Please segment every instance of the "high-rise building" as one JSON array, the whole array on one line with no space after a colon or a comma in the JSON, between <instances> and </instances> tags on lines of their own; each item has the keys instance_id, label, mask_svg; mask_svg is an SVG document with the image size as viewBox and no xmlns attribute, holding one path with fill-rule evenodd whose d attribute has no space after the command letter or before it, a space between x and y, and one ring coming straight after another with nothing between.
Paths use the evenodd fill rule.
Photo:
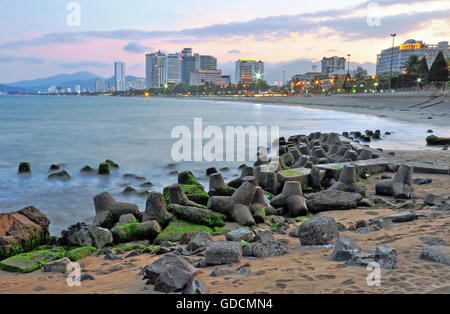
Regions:
<instances>
[{"instance_id":1,"label":"high-rise building","mask_svg":"<svg viewBox=\"0 0 450 314\"><path fill-rule=\"evenodd\" d=\"M106 88L106 82L103 80L98 80L96 81L96 85L95 92L98 93L103 93L107 91Z\"/></svg>"},{"instance_id":2,"label":"high-rise building","mask_svg":"<svg viewBox=\"0 0 450 314\"><path fill-rule=\"evenodd\" d=\"M177 53L175 54L171 54L167 55L167 79L165 83L165 84L176 85L180 84L182 83L183 71L182 62L183 58L182 54Z\"/></svg>"},{"instance_id":3,"label":"high-rise building","mask_svg":"<svg viewBox=\"0 0 450 314\"><path fill-rule=\"evenodd\" d=\"M190 73L192 72L196 72L200 71L200 56L197 54L193 54L193 52L192 48L184 48L181 53L183 57L182 62L182 80L184 84L189 85L190 85Z\"/></svg>"},{"instance_id":4,"label":"high-rise building","mask_svg":"<svg viewBox=\"0 0 450 314\"><path fill-rule=\"evenodd\" d=\"M236 63L235 83L239 82L248 83L256 82L256 80L264 78L264 64L262 61L258 61L251 59L239 59Z\"/></svg>"},{"instance_id":5,"label":"high-rise building","mask_svg":"<svg viewBox=\"0 0 450 314\"><path fill-rule=\"evenodd\" d=\"M56 94L57 92L57 87L54 85L53 85L49 87L48 90L48 94Z\"/></svg>"},{"instance_id":6,"label":"high-rise building","mask_svg":"<svg viewBox=\"0 0 450 314\"><path fill-rule=\"evenodd\" d=\"M125 91L125 63L121 62L115 62L114 66L115 72L115 83L116 91L118 92Z\"/></svg>"},{"instance_id":7,"label":"high-rise building","mask_svg":"<svg viewBox=\"0 0 450 314\"><path fill-rule=\"evenodd\" d=\"M193 86L200 86L205 84L206 83L211 83L218 86L222 85L222 71L220 70L216 70L212 71L208 71L192 72L190 74L190 85Z\"/></svg>"},{"instance_id":8,"label":"high-rise building","mask_svg":"<svg viewBox=\"0 0 450 314\"><path fill-rule=\"evenodd\" d=\"M80 94L81 92L81 86L79 85L75 85L75 93Z\"/></svg>"},{"instance_id":9,"label":"high-rise building","mask_svg":"<svg viewBox=\"0 0 450 314\"><path fill-rule=\"evenodd\" d=\"M321 71L322 75L330 76L331 75L343 75L347 74L346 67L346 59L342 57L333 56L335 57L333 57L328 58L324 57L322 60L321 65Z\"/></svg>"},{"instance_id":10,"label":"high-rise building","mask_svg":"<svg viewBox=\"0 0 450 314\"><path fill-rule=\"evenodd\" d=\"M159 52L148 54L146 56L146 84L147 88L160 88L166 84L167 78L167 60L166 55L158 51Z\"/></svg>"},{"instance_id":11,"label":"high-rise building","mask_svg":"<svg viewBox=\"0 0 450 314\"><path fill-rule=\"evenodd\" d=\"M200 55L200 71L213 71L217 70L217 60L215 57L207 55Z\"/></svg>"},{"instance_id":12,"label":"high-rise building","mask_svg":"<svg viewBox=\"0 0 450 314\"><path fill-rule=\"evenodd\" d=\"M438 54L441 50L443 52L445 59L450 58L450 49L448 41L439 42L437 45L432 45L426 44L422 41L418 41L411 39L396 47L383 50L381 52L377 57L377 66L376 71L377 75L384 74L389 74L391 70L391 63L392 65L392 73L401 72L405 69L405 65L411 55L417 55L420 59L425 57L430 68Z\"/></svg>"},{"instance_id":13,"label":"high-rise building","mask_svg":"<svg viewBox=\"0 0 450 314\"><path fill-rule=\"evenodd\" d=\"M222 75L221 80L222 78L222 86L229 86L231 83L231 76L229 75Z\"/></svg>"}]
</instances>

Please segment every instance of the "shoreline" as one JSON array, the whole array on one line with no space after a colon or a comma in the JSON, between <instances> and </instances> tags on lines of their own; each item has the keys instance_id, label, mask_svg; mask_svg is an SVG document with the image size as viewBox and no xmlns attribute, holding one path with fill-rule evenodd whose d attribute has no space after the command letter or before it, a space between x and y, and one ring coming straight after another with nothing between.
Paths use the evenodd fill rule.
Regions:
<instances>
[{"instance_id":1,"label":"shoreline","mask_svg":"<svg viewBox=\"0 0 450 314\"><path fill-rule=\"evenodd\" d=\"M193 96L185 99L212 101L226 101L256 103L271 105L301 106L312 109L319 109L352 113L367 115L374 115L381 118L392 119L412 123L431 123L436 126L450 126L450 100L446 97L400 96L345 96L314 96L310 97L296 96L251 97L233 96Z\"/></svg>"}]
</instances>

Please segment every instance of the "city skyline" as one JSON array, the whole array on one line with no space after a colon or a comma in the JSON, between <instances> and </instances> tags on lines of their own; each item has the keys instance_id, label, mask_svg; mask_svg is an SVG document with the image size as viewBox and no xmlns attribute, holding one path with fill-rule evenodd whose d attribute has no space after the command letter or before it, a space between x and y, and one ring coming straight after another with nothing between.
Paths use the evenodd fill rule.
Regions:
<instances>
[{"instance_id":1,"label":"city skyline","mask_svg":"<svg viewBox=\"0 0 450 314\"><path fill-rule=\"evenodd\" d=\"M127 74L145 78L145 54L159 51L179 51L179 47L194 47L203 54L216 56L220 65L233 63L239 58L250 58L264 61L267 65L282 63L300 59L318 62L324 57L352 55L352 62L375 64L378 53L390 45L390 32L397 32L399 43L412 38L421 39L429 43L436 43L448 39L450 4L445 1L419 1L411 0L370 2L353 0L343 1L338 9L333 1L317 1L313 4L303 1L284 0L283 4L272 8L270 17L265 12L269 1L249 1L243 4L233 0L226 3L195 1L174 6L138 1L125 7L119 3L112 8L102 5L103 1L95 2L79 1L81 12L80 27L69 27L66 23L66 2L51 0L39 6L39 12L46 12L45 7L49 7L48 12L35 15L33 8L37 4L20 1L4 1L0 3L0 30L15 30L1 33L0 41L0 65L4 70L0 75L0 82L5 83L45 77L62 73L88 71L106 77L111 75L111 63L119 59L127 64ZM118 19L118 12L133 19ZM92 17L99 12L103 13L99 20ZM236 12L237 5L242 12Z\"/></svg>"}]
</instances>

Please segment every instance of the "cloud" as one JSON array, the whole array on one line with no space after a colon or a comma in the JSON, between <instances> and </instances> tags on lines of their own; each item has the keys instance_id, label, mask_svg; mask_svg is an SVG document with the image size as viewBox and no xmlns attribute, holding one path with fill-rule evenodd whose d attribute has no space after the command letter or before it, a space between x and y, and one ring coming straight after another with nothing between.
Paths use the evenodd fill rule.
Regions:
<instances>
[{"instance_id":1,"label":"cloud","mask_svg":"<svg viewBox=\"0 0 450 314\"><path fill-rule=\"evenodd\" d=\"M37 64L44 63L45 59L39 56L27 56L7 55L1 55L0 53L0 63L20 62L23 63Z\"/></svg>"},{"instance_id":2,"label":"cloud","mask_svg":"<svg viewBox=\"0 0 450 314\"><path fill-rule=\"evenodd\" d=\"M228 51L228 54L239 54L242 52L239 50L232 50Z\"/></svg>"},{"instance_id":3,"label":"cloud","mask_svg":"<svg viewBox=\"0 0 450 314\"><path fill-rule=\"evenodd\" d=\"M125 29L109 31L94 31L45 34L39 37L28 40L21 40L4 43L0 45L0 49L16 49L37 46L43 46L63 44L78 44L99 39L114 40L132 40L122 49L131 53L142 53L150 48L141 44L139 40L160 40L174 42L189 42L215 40L222 38L251 38L255 40L278 40L290 37L294 34L301 34L309 33L324 37L335 35L345 41L370 38L379 38L389 36L391 32L405 33L420 29L425 24L434 19L447 19L450 14L450 7L444 7L436 11L422 12L415 11L408 13L399 13L381 17L379 26L369 26L367 14L364 10L371 2L365 2L354 7L293 15L270 16L242 22L234 22L223 24L216 24L204 27L178 30L156 31L150 31L131 29ZM372 2L379 4L379 13L384 14L384 5L416 3L423 3L423 1L406 0L394 1L383 0Z\"/></svg>"},{"instance_id":4,"label":"cloud","mask_svg":"<svg viewBox=\"0 0 450 314\"><path fill-rule=\"evenodd\" d=\"M140 42L138 41L134 41L129 43L123 47L123 50L130 53L138 54L146 52L152 52L154 48L145 46Z\"/></svg>"},{"instance_id":5,"label":"cloud","mask_svg":"<svg viewBox=\"0 0 450 314\"><path fill-rule=\"evenodd\" d=\"M100 62L94 61L88 61L82 60L84 61L80 61L67 63L58 64L63 68L68 69L75 69L88 67L101 68L112 67L111 63Z\"/></svg>"}]
</instances>

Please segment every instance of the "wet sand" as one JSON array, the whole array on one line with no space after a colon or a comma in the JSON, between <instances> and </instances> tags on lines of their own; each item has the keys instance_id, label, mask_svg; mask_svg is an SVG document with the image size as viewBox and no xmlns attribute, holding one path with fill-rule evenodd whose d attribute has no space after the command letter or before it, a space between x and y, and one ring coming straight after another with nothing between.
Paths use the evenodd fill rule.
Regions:
<instances>
[{"instance_id":1,"label":"wet sand","mask_svg":"<svg viewBox=\"0 0 450 314\"><path fill-rule=\"evenodd\" d=\"M342 232L341 236L353 237L362 249L371 249L380 244L386 244L395 247L399 256L397 270L381 270L381 287L371 287L367 285L366 278L371 271L361 267L346 267L344 263L332 262L331 257L333 249L314 249L301 247L298 239L282 234L275 237L289 239L290 252L287 256L258 259L243 258L239 264L233 265L233 270L248 262L252 273L247 277L234 274L216 278L209 276L214 267L200 269L199 278L209 286L211 294L239 294L292 293L299 294L324 293L450 293L450 266L424 261L419 258L422 249L428 246L418 238L427 236L440 238L450 245L450 214L443 212L433 217L400 224L394 224L388 228L367 234L357 234L350 231ZM121 261L105 261L102 257L92 256L82 260L83 271L93 276L95 281L83 281L81 287L68 287L64 274L35 272L30 274L13 274L0 271L0 293L37 293L48 294L59 293L68 294L87 293L112 294L136 293L151 294L155 293L151 286L146 286L139 273L143 267L161 257L147 254L125 259L126 253ZM380 216L390 215L396 212L387 208L359 208L354 210L326 212L320 215L331 216L346 226L359 220L367 220L374 217L374 211ZM448 197L450 193L450 177L445 175L426 175L418 174L413 177L424 177L434 179L430 185L414 186L416 195L423 197L429 192L439 193ZM370 178L363 184L368 191L368 199L374 194L374 185L381 178L380 174ZM429 210L420 210L416 213L428 216L433 212ZM229 224L226 228L233 229L237 224ZM201 254L191 259L201 259ZM107 274L101 274L114 269L116 270ZM271 227L267 223L263 228ZM221 235L217 240L225 238ZM391 202L391 198L384 198ZM292 225L290 231L296 226Z\"/></svg>"}]
</instances>

